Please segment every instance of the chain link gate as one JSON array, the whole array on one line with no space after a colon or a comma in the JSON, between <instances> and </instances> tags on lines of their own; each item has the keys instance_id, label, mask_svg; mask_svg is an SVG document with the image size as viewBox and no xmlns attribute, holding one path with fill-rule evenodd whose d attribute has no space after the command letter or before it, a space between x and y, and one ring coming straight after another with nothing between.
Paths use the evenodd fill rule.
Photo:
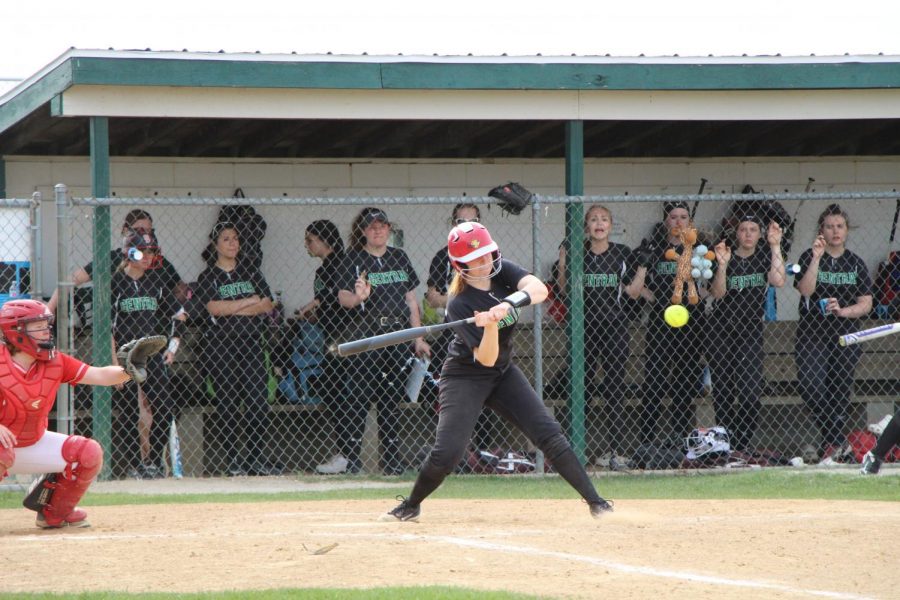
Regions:
<instances>
[{"instance_id":1,"label":"chain link gate","mask_svg":"<svg viewBox=\"0 0 900 600\"><path fill-rule=\"evenodd\" d=\"M889 251L887 213L893 214L893 193L580 197L585 215L593 204L603 204L613 221L596 229L573 230L566 251L608 238L624 248L611 263L602 242L569 261L566 285L554 264L566 235L566 197L538 197L532 211L504 216L488 198L149 198L73 199L67 211L64 255L78 283L92 277L94 211L108 206L110 267L111 331L94 331L90 285L79 285L70 296L74 354L89 362L92 344L112 344L111 334L133 335L144 325L134 315L153 313L152 331L180 339L169 366L156 366L157 382L145 385L141 399L132 383L111 395L107 425L87 388L75 388L75 432L96 435L98 426L108 428L110 476L159 478L173 472L168 449L169 423L153 422L156 414L176 416L184 474L193 476L278 474L287 472L393 474L416 469L426 455L437 421L437 387L446 338L429 339L432 361L417 361L411 344L341 359L333 350L339 342L412 326L416 310L422 323L440 321L450 269L445 257L446 234L457 219L479 218L498 242L504 257L532 270L550 285L554 296L539 309L524 310L514 343L515 359L563 425L579 455L598 469L702 467L718 464L785 464L790 457L852 461L850 454L833 448L894 411L900 387L900 335L859 344L848 359L834 349L837 336L805 337L792 270L776 293L769 293L768 271L737 270L736 245L725 294L755 288L755 304L721 315L726 300L713 300L710 280L699 279L700 300L684 328L674 329L662 321L662 310L670 304L671 284L658 284L654 293L631 300L619 284L634 281L642 239L661 236L644 262L658 275L671 275L673 262L665 259L668 231L658 229L664 202L702 203L694 219L702 243L713 249L729 216L739 227L749 202L777 202L798 221L784 263L795 264L814 241L818 216L835 201L849 213L848 250L864 258L870 280ZM458 471L485 471L484 456L512 452L540 461L527 440L487 410L474 430L470 452ZM384 224L390 252L378 260L364 251L368 226ZM351 293L360 277L386 296L342 307L340 290ZM882 279L873 293L881 317L898 319ZM850 285L842 265L823 267L822 285ZM132 247L147 255L146 268L125 258ZM852 329L885 323L874 311ZM583 366L584 381L571 381L572 361ZM769 246L762 240L756 258L772 258ZM616 298L614 308L590 298ZM806 367L798 379L797 348ZM709 427L728 427L727 438ZM171 319L183 307L186 321ZM821 365L846 365L832 372Z\"/></svg>"}]
</instances>

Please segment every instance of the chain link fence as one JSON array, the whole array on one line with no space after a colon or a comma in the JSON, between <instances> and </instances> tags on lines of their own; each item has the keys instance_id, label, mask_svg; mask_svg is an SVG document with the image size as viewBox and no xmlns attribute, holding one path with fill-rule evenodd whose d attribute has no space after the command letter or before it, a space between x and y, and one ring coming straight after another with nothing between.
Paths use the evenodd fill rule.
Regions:
<instances>
[{"instance_id":1,"label":"chain link fence","mask_svg":"<svg viewBox=\"0 0 900 600\"><path fill-rule=\"evenodd\" d=\"M515 361L529 376L587 464L600 469L653 469L785 464L798 455L808 462L858 460L853 451L870 441L867 426L894 412L900 387L900 336L888 336L846 349L837 345L838 334L898 320L897 262L887 263L894 195L846 192L838 194L588 197L576 204L563 197L538 197L532 211L506 216L487 198L74 199L65 211L61 257L76 286L68 294L72 353L90 363L96 345L116 346L140 335L159 334L180 340L150 366L150 377L139 391L132 383L106 397L76 386L73 400L73 431L106 440L109 476L151 478L173 475L170 422L178 424L182 473L193 476L281 474L287 472L393 474L416 469L426 455L437 423L439 373L449 336L429 338L430 360L418 359L409 344L342 358L335 351L339 342L442 320L451 270L445 254L447 233L455 222L477 218L489 229L505 258L532 270L550 285L552 297L539 308L524 309L514 340ZM459 472L503 472L541 461L528 441L488 409L479 420ZM677 329L666 323L663 312L672 302L678 259L667 249L686 256L684 299L690 319ZM834 203L846 213L843 255L839 212L831 208L823 229L827 248L815 267L809 258L823 212ZM685 225L692 211L701 253L686 251L667 225ZM109 251L108 277L93 272L97 247ZM803 300L796 285L814 267L809 303ZM360 280L372 290L362 303L354 295ZM99 318L94 306L110 306L108 318ZM874 305L849 309L868 296Z\"/></svg>"}]
</instances>

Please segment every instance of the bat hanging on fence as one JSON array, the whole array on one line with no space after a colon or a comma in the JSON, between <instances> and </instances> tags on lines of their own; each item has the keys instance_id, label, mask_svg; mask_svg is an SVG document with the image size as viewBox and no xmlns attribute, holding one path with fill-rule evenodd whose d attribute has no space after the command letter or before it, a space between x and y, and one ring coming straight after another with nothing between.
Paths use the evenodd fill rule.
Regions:
<instances>
[{"instance_id":1,"label":"bat hanging on fence","mask_svg":"<svg viewBox=\"0 0 900 600\"><path fill-rule=\"evenodd\" d=\"M848 346L853 345L894 334L900 332L900 322L884 325L840 336L839 343L842 346Z\"/></svg>"},{"instance_id":2,"label":"bat hanging on fence","mask_svg":"<svg viewBox=\"0 0 900 600\"><path fill-rule=\"evenodd\" d=\"M709 181L705 178L701 178L701 183L697 195L702 195L704 191L706 184ZM692 221L699 205L700 201L698 199L694 204L690 212L690 217Z\"/></svg>"},{"instance_id":3,"label":"bat hanging on fence","mask_svg":"<svg viewBox=\"0 0 900 600\"><path fill-rule=\"evenodd\" d=\"M470 317L466 319L432 325L410 328L343 343L338 346L338 355L347 356L398 344L411 341L419 337L429 335L466 324L475 323L475 317Z\"/></svg>"}]
</instances>

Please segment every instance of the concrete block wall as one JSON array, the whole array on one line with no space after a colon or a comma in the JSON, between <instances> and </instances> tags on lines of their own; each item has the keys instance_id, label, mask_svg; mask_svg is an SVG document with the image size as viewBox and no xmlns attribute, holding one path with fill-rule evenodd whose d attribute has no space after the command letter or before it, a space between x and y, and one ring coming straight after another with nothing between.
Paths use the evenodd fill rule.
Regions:
<instances>
[{"instance_id":1,"label":"concrete block wall","mask_svg":"<svg viewBox=\"0 0 900 600\"><path fill-rule=\"evenodd\" d=\"M564 166L561 160L510 161L444 160L422 161L394 160L331 161L327 160L221 160L113 158L111 166L111 190L119 197L229 197L240 186L248 197L438 196L483 196L493 186L508 180L518 181L537 193L558 195L564 192ZM900 182L900 158L830 159L706 159L588 160L585 167L585 194L625 194L696 193L701 177L708 179L707 194L739 192L747 183L764 192L803 191L809 176L815 178L814 191L894 189ZM348 207L261 207L269 226L264 245L264 269L273 288L283 290L289 311L310 300L312 273L319 262L307 256L303 246L303 230L313 219L330 218L346 233L356 210ZM43 208L44 290L55 286L56 223L53 202L53 185L65 182L74 197L90 196L90 169L86 158L6 157L6 195L26 198L40 190L46 202ZM182 209L157 207L152 211L164 250L186 280L194 280L204 266L199 256L218 211L213 207ZM431 257L443 243L450 207L389 207L389 216L405 231L405 247L424 282ZM888 250L887 238L894 207L893 197L877 201L842 203L852 216L849 247L864 257L873 271ZM484 212L484 221L510 258L531 266L530 214L506 217L496 207ZM633 246L649 234L661 214L660 206L631 203L611 207L616 223L614 240ZM539 264L545 276L564 232L564 208L557 204L542 211L542 249ZM822 204L806 203L800 211L791 260L811 244ZM701 204L696 217L698 227L714 229L727 209L723 202ZM781 318L795 317L796 291L779 290ZM72 265L84 264L90 255L89 239L78 239L73 249ZM125 211L113 209L113 227L117 230ZM784 206L792 214L796 206Z\"/></svg>"}]
</instances>

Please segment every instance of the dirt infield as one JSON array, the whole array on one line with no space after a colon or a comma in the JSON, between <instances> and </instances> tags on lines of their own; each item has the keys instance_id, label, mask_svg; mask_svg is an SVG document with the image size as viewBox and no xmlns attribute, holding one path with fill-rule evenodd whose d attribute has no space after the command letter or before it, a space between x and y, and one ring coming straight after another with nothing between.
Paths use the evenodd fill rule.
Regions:
<instances>
[{"instance_id":1,"label":"dirt infield","mask_svg":"<svg viewBox=\"0 0 900 600\"><path fill-rule=\"evenodd\" d=\"M23 509L0 510L0 551L3 557L0 590L10 592L111 590L180 592L301 587L372 587L440 584L533 593L555 598L696 598L698 593L713 591L725 598L895 598L900 503L828 501L693 501L621 500L609 517L595 522L578 500L433 500L424 503L421 523L380 523L376 517L393 506L390 501L330 501L90 507L90 529L43 531L33 528L33 514ZM52 578L43 573L47 563L56 563ZM323 555L313 552L333 543L338 546Z\"/></svg>"}]
</instances>

